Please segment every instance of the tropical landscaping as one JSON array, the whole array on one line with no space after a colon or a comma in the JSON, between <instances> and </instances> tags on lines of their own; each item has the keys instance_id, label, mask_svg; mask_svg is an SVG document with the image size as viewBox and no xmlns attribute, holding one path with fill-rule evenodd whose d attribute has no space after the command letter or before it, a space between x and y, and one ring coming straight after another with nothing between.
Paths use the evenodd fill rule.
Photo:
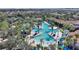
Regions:
<instances>
[{"instance_id":1,"label":"tropical landscaping","mask_svg":"<svg viewBox=\"0 0 79 59\"><path fill-rule=\"evenodd\" d=\"M30 9L10 9L6 10L8 9L2 9L4 10L0 10L0 50L78 50L79 48L79 27L77 26L75 26L75 24L79 23L79 16L78 11L69 10L65 10L59 9L60 10L56 9L54 10L49 9L45 10L47 9L32 9L34 10ZM49 11L50 10L52 11Z\"/></svg>"}]
</instances>

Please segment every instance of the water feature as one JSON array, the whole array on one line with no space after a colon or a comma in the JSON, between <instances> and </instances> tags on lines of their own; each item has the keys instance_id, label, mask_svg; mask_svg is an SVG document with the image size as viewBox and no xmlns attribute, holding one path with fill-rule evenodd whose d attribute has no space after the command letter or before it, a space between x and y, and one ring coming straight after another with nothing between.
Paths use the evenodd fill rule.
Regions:
<instances>
[{"instance_id":1,"label":"water feature","mask_svg":"<svg viewBox=\"0 0 79 59\"><path fill-rule=\"evenodd\" d=\"M32 30L35 34L36 33L38 34L32 37L34 37L34 42L35 40L36 44L39 44L41 40L42 38L46 44L52 44L55 40L53 35L51 34L49 36L49 33L52 33L55 34L56 37L56 35L59 31L59 29L53 29L53 28L49 26L51 25L47 22L45 21L41 23L43 24L39 26L41 26L41 29L40 29L36 26L34 26Z\"/></svg>"}]
</instances>

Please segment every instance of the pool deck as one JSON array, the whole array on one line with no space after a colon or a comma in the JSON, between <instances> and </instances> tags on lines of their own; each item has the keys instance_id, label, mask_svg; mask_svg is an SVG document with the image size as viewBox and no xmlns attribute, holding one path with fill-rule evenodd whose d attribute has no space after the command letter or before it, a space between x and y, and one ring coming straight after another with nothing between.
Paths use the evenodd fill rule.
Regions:
<instances>
[{"instance_id":1,"label":"pool deck","mask_svg":"<svg viewBox=\"0 0 79 59\"><path fill-rule=\"evenodd\" d=\"M41 43L40 42L42 38L47 45L47 43L51 43L52 44L55 40L55 38L51 35L49 35L50 32L57 35L57 33L60 31L58 29L54 29L50 28L49 27L50 24L45 21L43 22L42 23L42 28L40 29L36 27L38 26L36 26L31 30L34 32L38 32L38 34L34 36L32 37L34 37L34 41L37 43Z\"/></svg>"}]
</instances>

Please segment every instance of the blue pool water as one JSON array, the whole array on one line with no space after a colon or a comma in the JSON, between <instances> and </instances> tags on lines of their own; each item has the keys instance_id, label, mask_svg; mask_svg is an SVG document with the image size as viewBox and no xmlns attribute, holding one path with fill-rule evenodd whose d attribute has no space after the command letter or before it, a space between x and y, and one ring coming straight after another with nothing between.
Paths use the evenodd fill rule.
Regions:
<instances>
[{"instance_id":1,"label":"blue pool water","mask_svg":"<svg viewBox=\"0 0 79 59\"><path fill-rule=\"evenodd\" d=\"M34 28L33 29L34 32L38 32L42 34L35 36L34 35L34 39L36 43L39 43L41 39L42 39L47 42L53 43L54 42L54 38L49 35L48 33L50 32L55 33L59 31L55 29L56 30L50 29L49 28L49 24L48 24L44 22L42 24L42 29Z\"/></svg>"},{"instance_id":2,"label":"blue pool water","mask_svg":"<svg viewBox=\"0 0 79 59\"><path fill-rule=\"evenodd\" d=\"M52 42L50 43L54 42L54 38L50 36L46 33L43 33L39 35L34 37L35 41L35 42L39 43L41 39L43 39L48 42Z\"/></svg>"}]
</instances>

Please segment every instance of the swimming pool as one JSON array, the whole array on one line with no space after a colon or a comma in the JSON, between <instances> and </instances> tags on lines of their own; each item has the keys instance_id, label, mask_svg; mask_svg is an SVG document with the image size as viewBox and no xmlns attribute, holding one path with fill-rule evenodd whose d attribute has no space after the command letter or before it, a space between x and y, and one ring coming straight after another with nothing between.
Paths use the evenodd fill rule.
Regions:
<instances>
[{"instance_id":1,"label":"swimming pool","mask_svg":"<svg viewBox=\"0 0 79 59\"><path fill-rule=\"evenodd\" d=\"M34 36L34 40L37 44L40 43L41 39L43 39L47 45L48 42L49 43L53 43L54 41L54 37L48 34L51 32L55 34L60 31L57 29L55 29L49 28L50 23L49 25L48 23L44 21L44 23L43 21L41 26L43 27L40 29L36 27L33 28L32 31L40 33L39 35Z\"/></svg>"},{"instance_id":2,"label":"swimming pool","mask_svg":"<svg viewBox=\"0 0 79 59\"><path fill-rule=\"evenodd\" d=\"M39 35L34 37L34 39L36 43L40 43L41 38L42 39L46 42L54 43L52 42L54 42L54 38L50 36L46 33L42 33Z\"/></svg>"},{"instance_id":3,"label":"swimming pool","mask_svg":"<svg viewBox=\"0 0 79 59\"><path fill-rule=\"evenodd\" d=\"M42 39L45 43L46 44L51 43L51 45L54 41L55 43L55 37L54 39L53 35L49 35L49 33L51 33L56 34L60 32L60 30L58 29L54 29L51 27L50 29L50 24L44 21L44 22L41 23L41 28L39 29L35 24L35 27L33 27L32 31L38 33L37 35L33 36L34 38L35 43L38 44L39 44ZM59 40L60 40L60 39L59 38Z\"/></svg>"}]
</instances>

